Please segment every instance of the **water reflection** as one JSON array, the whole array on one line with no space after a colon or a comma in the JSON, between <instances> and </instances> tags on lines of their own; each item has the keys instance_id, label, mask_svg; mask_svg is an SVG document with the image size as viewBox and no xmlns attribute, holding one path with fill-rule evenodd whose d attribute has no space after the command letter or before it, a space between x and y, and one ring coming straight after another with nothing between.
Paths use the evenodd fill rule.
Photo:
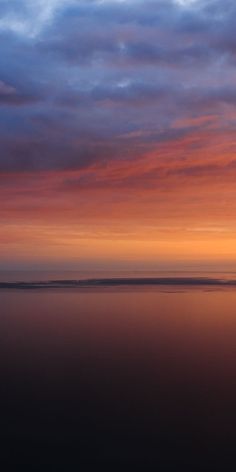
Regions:
<instances>
[{"instance_id":1,"label":"water reflection","mask_svg":"<svg viewBox=\"0 0 236 472\"><path fill-rule=\"evenodd\" d=\"M111 289L107 290L63 291L1 292L0 339L0 366L2 383L1 402L3 406L1 436L6 449L9 443L28 451L23 458L30 461L28 444L34 452L41 445L50 445L49 450L40 456L44 464L53 463L63 453L68 464L68 457L78 465L93 463L93 465L105 464L148 463L158 465L162 470L167 461L170 467L174 466L175 459L190 466L200 461L201 454L207 450L212 461L217 451L227 448L234 443L234 427L236 416L235 404L236 384L235 379L236 357L236 291L232 289L207 291L192 289L165 292L152 288L144 289L134 290Z\"/></svg>"}]
</instances>

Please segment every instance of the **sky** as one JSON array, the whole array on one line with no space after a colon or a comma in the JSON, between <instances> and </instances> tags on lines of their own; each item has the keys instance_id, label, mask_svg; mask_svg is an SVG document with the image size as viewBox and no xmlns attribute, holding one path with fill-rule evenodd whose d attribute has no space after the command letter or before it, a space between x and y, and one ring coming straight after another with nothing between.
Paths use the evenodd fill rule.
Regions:
<instances>
[{"instance_id":1,"label":"sky","mask_svg":"<svg viewBox=\"0 0 236 472\"><path fill-rule=\"evenodd\" d=\"M236 267L236 42L235 30L236 2L232 0L20 0L0 0L0 268L56 267L79 268L134 268L141 269L193 267Z\"/></svg>"}]
</instances>

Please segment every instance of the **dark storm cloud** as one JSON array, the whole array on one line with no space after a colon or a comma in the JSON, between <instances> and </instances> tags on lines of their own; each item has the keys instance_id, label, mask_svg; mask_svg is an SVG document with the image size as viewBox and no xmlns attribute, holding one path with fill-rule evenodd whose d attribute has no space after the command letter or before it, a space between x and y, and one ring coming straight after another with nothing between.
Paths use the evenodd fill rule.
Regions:
<instances>
[{"instance_id":1,"label":"dark storm cloud","mask_svg":"<svg viewBox=\"0 0 236 472\"><path fill-rule=\"evenodd\" d=\"M115 160L133 159L155 149L161 143L184 139L192 132L191 126L181 125L175 128L176 121L196 119L212 114L224 125L224 107L234 107L236 103L236 88L234 83L236 43L234 31L234 20L236 13L236 5L234 1L200 0L182 7L177 1L154 1L134 0L125 2L63 1L52 0L47 2L40 0L33 2L15 0L11 2L2 1L0 5L0 92L0 172L18 172L59 169L78 169ZM205 122L194 127L196 132L207 126ZM231 128L235 126L231 116Z\"/></svg>"}]
</instances>

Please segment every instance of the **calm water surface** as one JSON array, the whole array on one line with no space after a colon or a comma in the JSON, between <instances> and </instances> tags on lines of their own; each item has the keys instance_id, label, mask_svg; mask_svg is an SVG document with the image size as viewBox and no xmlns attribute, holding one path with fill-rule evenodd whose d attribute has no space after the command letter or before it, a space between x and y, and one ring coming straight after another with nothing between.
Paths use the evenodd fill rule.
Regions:
<instances>
[{"instance_id":1,"label":"calm water surface","mask_svg":"<svg viewBox=\"0 0 236 472\"><path fill-rule=\"evenodd\" d=\"M0 291L0 364L1 386L1 444L3 452L1 458L18 466L23 464L33 470L90 470L101 466L110 470L122 470L127 465L139 470L177 470L180 465L187 470L208 470L216 468L221 460L228 470L235 470L236 392L236 288L178 288L174 287L157 287L80 289L27 291L21 290Z\"/></svg>"}]
</instances>

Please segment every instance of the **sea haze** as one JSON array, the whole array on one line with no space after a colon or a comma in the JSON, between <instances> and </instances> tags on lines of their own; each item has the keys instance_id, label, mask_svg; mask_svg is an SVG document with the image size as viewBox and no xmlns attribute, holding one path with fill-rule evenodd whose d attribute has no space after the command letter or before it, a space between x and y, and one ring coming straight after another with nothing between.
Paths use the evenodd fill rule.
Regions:
<instances>
[{"instance_id":1,"label":"sea haze","mask_svg":"<svg viewBox=\"0 0 236 472\"><path fill-rule=\"evenodd\" d=\"M70 288L10 289L0 289L1 313L0 318L1 432L2 459L17 465L27 465L33 470L43 470L50 465L58 470L76 467L85 470L99 466L113 470L129 465L144 470L152 467L156 470L176 470L180 466L198 470L202 463L218 466L221 460L226 464L233 463L236 412L235 406L236 386L235 376L236 362L236 286L225 284L173 284L141 285L141 279L150 274L139 275L139 285L119 284ZM21 280L29 283L33 274L18 274ZM206 278L226 280L228 275L214 277L208 274ZM15 274L11 274L11 281L15 280Z\"/></svg>"}]
</instances>

